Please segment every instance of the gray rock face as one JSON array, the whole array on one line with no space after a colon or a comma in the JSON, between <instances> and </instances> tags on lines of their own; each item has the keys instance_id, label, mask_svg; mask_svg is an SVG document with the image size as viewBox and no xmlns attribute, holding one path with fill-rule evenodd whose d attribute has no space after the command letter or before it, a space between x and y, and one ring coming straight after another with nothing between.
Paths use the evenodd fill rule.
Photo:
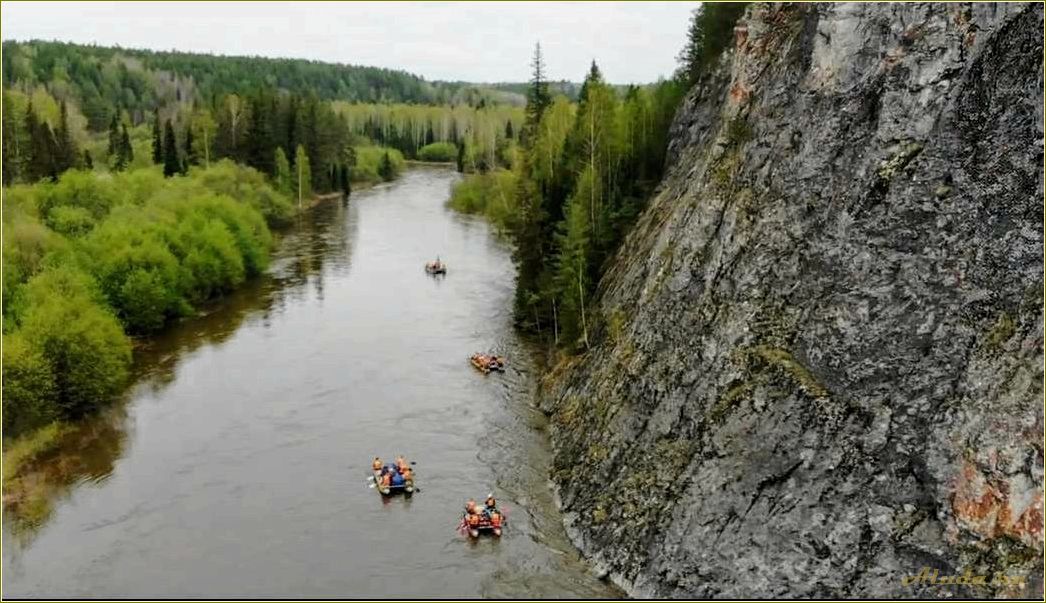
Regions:
<instances>
[{"instance_id":1,"label":"gray rock face","mask_svg":"<svg viewBox=\"0 0 1046 603\"><path fill-rule=\"evenodd\" d=\"M600 341L589 352L557 367L544 382L541 404L551 417L555 480L571 534L585 553L634 595L708 597L1042 597L1043 545L1043 9L1041 4L754 4L735 32L735 47L722 58L718 72L691 91L675 120L669 173L600 285ZM940 577L965 574L966 583L983 574L990 584L940 584Z\"/></svg>"}]
</instances>

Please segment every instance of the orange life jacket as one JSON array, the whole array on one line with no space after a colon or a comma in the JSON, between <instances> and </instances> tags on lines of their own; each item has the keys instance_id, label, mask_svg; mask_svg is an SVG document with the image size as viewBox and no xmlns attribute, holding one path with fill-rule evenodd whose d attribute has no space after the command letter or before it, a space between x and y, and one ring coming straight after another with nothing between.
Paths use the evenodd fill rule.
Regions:
<instances>
[{"instance_id":1,"label":"orange life jacket","mask_svg":"<svg viewBox=\"0 0 1046 603\"><path fill-rule=\"evenodd\" d=\"M480 519L478 514L470 514L468 517L468 521L469 525L473 526L477 526L479 523Z\"/></svg>"},{"instance_id":2,"label":"orange life jacket","mask_svg":"<svg viewBox=\"0 0 1046 603\"><path fill-rule=\"evenodd\" d=\"M391 474L387 473L382 476L381 481L382 486L389 486L391 483Z\"/></svg>"},{"instance_id":3,"label":"orange life jacket","mask_svg":"<svg viewBox=\"0 0 1046 603\"><path fill-rule=\"evenodd\" d=\"M403 469L401 473L402 477L406 480L408 480L412 479L412 472L409 466Z\"/></svg>"},{"instance_id":4,"label":"orange life jacket","mask_svg":"<svg viewBox=\"0 0 1046 603\"><path fill-rule=\"evenodd\" d=\"M500 527L502 519L500 513L495 511L490 514L491 523L495 527Z\"/></svg>"}]
</instances>

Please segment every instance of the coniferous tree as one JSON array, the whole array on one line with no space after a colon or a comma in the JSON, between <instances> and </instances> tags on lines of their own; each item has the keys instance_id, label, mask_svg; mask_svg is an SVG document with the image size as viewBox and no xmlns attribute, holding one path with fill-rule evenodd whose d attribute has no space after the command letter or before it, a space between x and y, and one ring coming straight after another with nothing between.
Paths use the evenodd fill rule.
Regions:
<instances>
[{"instance_id":1,"label":"coniferous tree","mask_svg":"<svg viewBox=\"0 0 1046 603\"><path fill-rule=\"evenodd\" d=\"M165 124L164 131L163 166L163 172L165 177L171 177L180 172L181 166L179 159L176 139L172 122L168 119Z\"/></svg>"},{"instance_id":2,"label":"coniferous tree","mask_svg":"<svg viewBox=\"0 0 1046 603\"><path fill-rule=\"evenodd\" d=\"M84 169L89 170L93 170L93 162L92 157L88 149L84 149L83 154L82 161L82 165Z\"/></svg>"},{"instance_id":3,"label":"coniferous tree","mask_svg":"<svg viewBox=\"0 0 1046 603\"><path fill-rule=\"evenodd\" d=\"M159 165L164 163L165 156L164 151L165 151L159 111L157 110L154 115L154 120L152 132L152 155L153 163Z\"/></svg>"},{"instance_id":4,"label":"coniferous tree","mask_svg":"<svg viewBox=\"0 0 1046 603\"><path fill-rule=\"evenodd\" d=\"M121 124L121 131L120 140L114 165L115 171L121 171L127 167L134 158L134 154L127 129L126 124Z\"/></svg>"},{"instance_id":5,"label":"coniferous tree","mask_svg":"<svg viewBox=\"0 0 1046 603\"><path fill-rule=\"evenodd\" d=\"M119 113L118 111L113 114L110 124L108 135L108 142L107 153L111 160L116 154L120 144Z\"/></svg>"},{"instance_id":6,"label":"coniferous tree","mask_svg":"<svg viewBox=\"0 0 1046 603\"><path fill-rule=\"evenodd\" d=\"M748 2L723 2L721 3L703 3L694 10L690 19L685 46L677 58L679 66L676 77L688 85L694 83L703 71L714 62L733 39L733 29L738 19L743 15Z\"/></svg>"},{"instance_id":7,"label":"coniferous tree","mask_svg":"<svg viewBox=\"0 0 1046 603\"><path fill-rule=\"evenodd\" d=\"M3 185L8 186L14 183L21 174L22 157L20 156L19 129L12 111L3 111L2 116L2 179Z\"/></svg>"},{"instance_id":8,"label":"coniferous tree","mask_svg":"<svg viewBox=\"0 0 1046 603\"><path fill-rule=\"evenodd\" d=\"M193 142L193 134L191 125L187 125L185 130L184 147L185 164L197 165L198 161Z\"/></svg>"},{"instance_id":9,"label":"coniferous tree","mask_svg":"<svg viewBox=\"0 0 1046 603\"><path fill-rule=\"evenodd\" d=\"M245 143L247 152L246 160L249 165L264 173L271 173L273 169L272 163L274 156L274 142L272 134L272 115L270 111L270 103L261 92L249 100L250 109Z\"/></svg>"},{"instance_id":10,"label":"coniferous tree","mask_svg":"<svg viewBox=\"0 0 1046 603\"><path fill-rule=\"evenodd\" d=\"M76 167L80 158L80 154L72 137L68 121L68 111L66 102L63 100L60 104L60 115L58 128L55 134L55 157L54 157L56 173L59 174L69 169Z\"/></svg>"},{"instance_id":11,"label":"coniferous tree","mask_svg":"<svg viewBox=\"0 0 1046 603\"><path fill-rule=\"evenodd\" d=\"M465 144L463 141L459 141L457 145L456 168L459 173L464 173L465 163Z\"/></svg>"},{"instance_id":12,"label":"coniferous tree","mask_svg":"<svg viewBox=\"0 0 1046 603\"><path fill-rule=\"evenodd\" d=\"M506 121L505 130L505 138L510 140L514 139L514 134L513 125L511 119Z\"/></svg>"},{"instance_id":13,"label":"coniferous tree","mask_svg":"<svg viewBox=\"0 0 1046 603\"><path fill-rule=\"evenodd\" d=\"M28 182L33 182L46 178L54 176L52 148L53 144L51 140L52 136L49 126L44 122L40 122L30 101L27 106L25 120L27 136L29 142L25 160L25 177Z\"/></svg>"},{"instance_id":14,"label":"coniferous tree","mask_svg":"<svg viewBox=\"0 0 1046 603\"><path fill-rule=\"evenodd\" d=\"M300 139L300 123L299 119L300 105L300 100L296 95L292 95L288 101L286 120L286 138L284 148L290 150L296 150L298 144Z\"/></svg>"},{"instance_id":15,"label":"coniferous tree","mask_svg":"<svg viewBox=\"0 0 1046 603\"><path fill-rule=\"evenodd\" d=\"M349 166L347 164L343 164L340 171L340 180L341 190L346 198L350 197L352 191L351 186Z\"/></svg>"},{"instance_id":16,"label":"coniferous tree","mask_svg":"<svg viewBox=\"0 0 1046 603\"><path fill-rule=\"evenodd\" d=\"M540 43L536 43L531 65L533 70L528 90L525 116L524 135L529 136L537 126L545 110L551 103L551 96L548 89L548 84L545 78L543 56L541 50Z\"/></svg>"},{"instance_id":17,"label":"coniferous tree","mask_svg":"<svg viewBox=\"0 0 1046 603\"><path fill-rule=\"evenodd\" d=\"M392 164L391 159L388 152L386 151L383 156L378 169L378 173L384 181L388 182L393 180L395 176L394 167Z\"/></svg>"}]
</instances>

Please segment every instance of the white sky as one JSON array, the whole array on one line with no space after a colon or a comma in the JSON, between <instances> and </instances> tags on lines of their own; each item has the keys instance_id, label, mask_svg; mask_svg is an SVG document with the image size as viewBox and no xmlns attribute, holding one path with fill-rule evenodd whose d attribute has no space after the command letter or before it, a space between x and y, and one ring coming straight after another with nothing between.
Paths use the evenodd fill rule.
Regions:
<instances>
[{"instance_id":1,"label":"white sky","mask_svg":"<svg viewBox=\"0 0 1046 603\"><path fill-rule=\"evenodd\" d=\"M430 79L484 82L527 80L534 42L541 41L550 78L580 81L594 58L609 81L616 83L649 82L674 71L675 58L683 44L690 11L698 2L161 2L6 2L2 3L2 37L6 40L47 39L129 47L227 54L301 58L403 69Z\"/></svg>"}]
</instances>

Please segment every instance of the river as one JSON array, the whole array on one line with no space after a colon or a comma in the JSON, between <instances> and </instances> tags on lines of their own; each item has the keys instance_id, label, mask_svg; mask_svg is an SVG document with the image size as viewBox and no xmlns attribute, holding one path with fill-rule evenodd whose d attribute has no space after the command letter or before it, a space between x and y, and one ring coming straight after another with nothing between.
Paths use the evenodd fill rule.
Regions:
<instances>
[{"instance_id":1,"label":"river","mask_svg":"<svg viewBox=\"0 0 1046 603\"><path fill-rule=\"evenodd\" d=\"M618 597L622 594L595 577L566 538L547 481L549 457L542 416L528 404L535 377L527 349L510 326L514 272L508 248L482 219L454 213L444 206L456 173L439 167L409 169L399 181L355 193L350 202L319 205L280 239L268 274L137 349L134 381L126 400L84 428L91 436L72 439L48 464L68 481L53 501L53 512L39 528L15 538L5 521L3 556L4 597L509 597ZM464 500L493 491L509 518L504 538L469 541L455 530ZM364 482L374 455L389 459L400 452L416 462L417 495L384 499ZM507 373L483 376L467 363L471 351L496 350L510 358ZM450 270L445 278L426 276L422 264L439 252Z\"/></svg>"}]
</instances>

